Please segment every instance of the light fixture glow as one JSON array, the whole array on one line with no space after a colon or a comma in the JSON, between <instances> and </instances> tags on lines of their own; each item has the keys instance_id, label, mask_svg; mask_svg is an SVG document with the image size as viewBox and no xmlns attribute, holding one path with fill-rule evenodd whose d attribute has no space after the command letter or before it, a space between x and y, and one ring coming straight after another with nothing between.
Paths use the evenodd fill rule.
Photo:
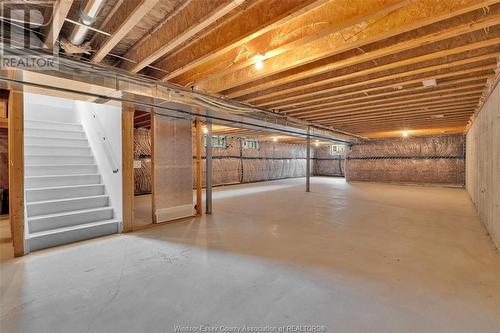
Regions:
<instances>
[{"instance_id":1,"label":"light fixture glow","mask_svg":"<svg viewBox=\"0 0 500 333\"><path fill-rule=\"evenodd\" d=\"M273 137L273 141L276 142L278 141L278 137Z\"/></svg>"},{"instance_id":2,"label":"light fixture glow","mask_svg":"<svg viewBox=\"0 0 500 333\"><path fill-rule=\"evenodd\" d=\"M319 145L319 140L316 140L315 142L315 146L318 147Z\"/></svg>"},{"instance_id":3,"label":"light fixture glow","mask_svg":"<svg viewBox=\"0 0 500 333\"><path fill-rule=\"evenodd\" d=\"M408 137L409 136L409 132L408 131L404 131L400 134L404 137Z\"/></svg>"},{"instance_id":4,"label":"light fixture glow","mask_svg":"<svg viewBox=\"0 0 500 333\"><path fill-rule=\"evenodd\" d=\"M204 127L203 129L203 133L206 134L208 133L208 128Z\"/></svg>"},{"instance_id":5,"label":"light fixture glow","mask_svg":"<svg viewBox=\"0 0 500 333\"><path fill-rule=\"evenodd\" d=\"M260 70L261 69L264 67L264 62L263 64L264 58L264 56L259 54L255 56L255 65L256 69Z\"/></svg>"},{"instance_id":6,"label":"light fixture glow","mask_svg":"<svg viewBox=\"0 0 500 333\"><path fill-rule=\"evenodd\" d=\"M423 86L428 87L437 86L437 81L435 79L431 79L429 80L425 80L422 82Z\"/></svg>"}]
</instances>

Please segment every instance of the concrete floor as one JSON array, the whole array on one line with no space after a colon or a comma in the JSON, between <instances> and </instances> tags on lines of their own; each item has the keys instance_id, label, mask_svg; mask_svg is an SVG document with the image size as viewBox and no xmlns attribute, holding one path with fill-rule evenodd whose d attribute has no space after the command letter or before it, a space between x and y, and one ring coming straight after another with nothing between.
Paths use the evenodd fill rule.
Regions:
<instances>
[{"instance_id":1,"label":"concrete floor","mask_svg":"<svg viewBox=\"0 0 500 333\"><path fill-rule=\"evenodd\" d=\"M143 227L148 226L152 224L152 199L150 194L146 194L142 195L138 195L134 197L134 220L132 226L134 229L139 229Z\"/></svg>"},{"instance_id":2,"label":"concrete floor","mask_svg":"<svg viewBox=\"0 0 500 333\"><path fill-rule=\"evenodd\" d=\"M278 326L283 325L325 325L328 332L454 332L500 332L500 257L475 213L466 192L462 189L371 184L347 184L340 178L312 178L312 193L304 194L304 179L293 179L220 188L214 190L214 215L155 227L128 234L117 235L33 253L25 257L1 263L1 289L0 332L174 332L174 325Z\"/></svg>"}]
</instances>

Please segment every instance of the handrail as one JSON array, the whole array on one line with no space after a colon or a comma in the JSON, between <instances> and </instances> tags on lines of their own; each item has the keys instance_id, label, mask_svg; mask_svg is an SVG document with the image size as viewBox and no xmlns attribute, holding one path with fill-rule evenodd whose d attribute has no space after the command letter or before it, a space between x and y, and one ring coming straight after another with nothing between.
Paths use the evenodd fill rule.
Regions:
<instances>
[{"instance_id":1,"label":"handrail","mask_svg":"<svg viewBox=\"0 0 500 333\"><path fill-rule=\"evenodd\" d=\"M105 153L108 159L108 160L112 167L112 171L113 173L117 173L119 171L119 167L115 157L111 146L108 139L107 138L104 130L95 112L96 111L91 111L92 118L95 120L96 127L97 133L103 145Z\"/></svg>"}]
</instances>

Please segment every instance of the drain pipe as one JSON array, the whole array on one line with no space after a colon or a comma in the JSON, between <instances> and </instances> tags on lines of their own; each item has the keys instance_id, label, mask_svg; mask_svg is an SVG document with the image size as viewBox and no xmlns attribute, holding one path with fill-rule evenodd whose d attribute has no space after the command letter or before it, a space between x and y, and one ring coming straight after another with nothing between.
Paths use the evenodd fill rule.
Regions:
<instances>
[{"instance_id":1,"label":"drain pipe","mask_svg":"<svg viewBox=\"0 0 500 333\"><path fill-rule=\"evenodd\" d=\"M102 8L106 0L87 0L86 4L84 8L80 8L80 18L79 20L82 25L76 25L70 35L68 39L73 45L78 46L82 44L89 30L89 26L93 25L95 23L97 16L99 12Z\"/></svg>"}]
</instances>

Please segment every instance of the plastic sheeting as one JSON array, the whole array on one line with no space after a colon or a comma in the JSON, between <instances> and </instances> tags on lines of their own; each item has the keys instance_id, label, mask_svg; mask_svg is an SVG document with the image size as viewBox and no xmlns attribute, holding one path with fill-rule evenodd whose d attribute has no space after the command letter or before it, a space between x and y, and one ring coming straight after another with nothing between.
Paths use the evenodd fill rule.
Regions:
<instances>
[{"instance_id":1,"label":"plastic sheeting","mask_svg":"<svg viewBox=\"0 0 500 333\"><path fill-rule=\"evenodd\" d=\"M330 155L330 145L324 145L315 149L315 159L313 165L313 174L317 176L344 176L345 162L345 154L334 155Z\"/></svg>"},{"instance_id":2,"label":"plastic sheeting","mask_svg":"<svg viewBox=\"0 0 500 333\"><path fill-rule=\"evenodd\" d=\"M347 156L346 169L346 180L351 181L371 181L417 183L436 184L463 185L465 172L464 153L465 139L463 135L437 136L401 138L394 138L375 140L353 146Z\"/></svg>"},{"instance_id":3,"label":"plastic sheeting","mask_svg":"<svg viewBox=\"0 0 500 333\"><path fill-rule=\"evenodd\" d=\"M134 155L135 159L144 158L151 158L151 145L150 130L142 128L134 129Z\"/></svg>"},{"instance_id":4,"label":"plastic sheeting","mask_svg":"<svg viewBox=\"0 0 500 333\"><path fill-rule=\"evenodd\" d=\"M141 168L135 168L134 171L135 183L135 194L146 194L151 193L151 161L149 158L140 160L141 164Z\"/></svg>"},{"instance_id":5,"label":"plastic sheeting","mask_svg":"<svg viewBox=\"0 0 500 333\"><path fill-rule=\"evenodd\" d=\"M393 138L380 140L374 140L361 144L353 145L348 155L349 158L388 157L430 157L434 158L439 157L458 157L463 158L464 150L465 140L463 135L447 135L445 136L413 137L401 138Z\"/></svg>"}]
</instances>

